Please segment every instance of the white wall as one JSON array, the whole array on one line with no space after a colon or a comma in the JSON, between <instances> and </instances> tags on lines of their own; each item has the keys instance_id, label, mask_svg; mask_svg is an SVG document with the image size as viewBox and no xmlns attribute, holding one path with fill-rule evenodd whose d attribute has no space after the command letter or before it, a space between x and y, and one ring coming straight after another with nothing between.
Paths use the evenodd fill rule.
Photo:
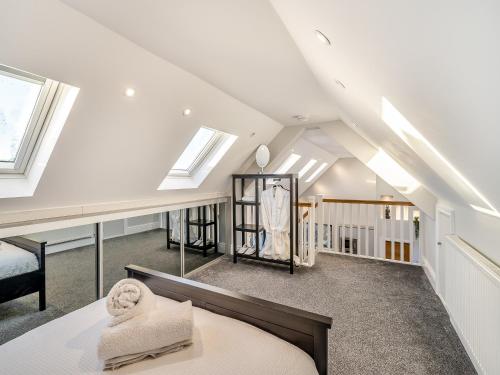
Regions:
<instances>
[{"instance_id":1,"label":"white wall","mask_svg":"<svg viewBox=\"0 0 500 375\"><path fill-rule=\"evenodd\" d=\"M387 183L381 178L377 176L376 179L376 199L381 199L382 196L387 195L392 196L391 200L398 201L407 201L407 199L390 185Z\"/></svg>"},{"instance_id":2,"label":"white wall","mask_svg":"<svg viewBox=\"0 0 500 375\"><path fill-rule=\"evenodd\" d=\"M362 163L355 158L341 158L336 161L333 166L323 173L323 175L310 187L303 194L304 197L321 194L330 196L340 199L356 199L360 200L367 199L372 200L377 199L376 192L376 175Z\"/></svg>"},{"instance_id":3,"label":"white wall","mask_svg":"<svg viewBox=\"0 0 500 375\"><path fill-rule=\"evenodd\" d=\"M181 201L210 192L225 192L229 185L229 175L240 167L260 143L267 143L283 128L280 124L192 75L148 52L57 0L29 1L4 0L0 14L0 24L2 25L0 63L21 69L79 87L80 93L33 198L0 199L0 213L7 212L132 200L169 198ZM204 124L238 136L237 141L199 189L186 191L157 191L156 189L198 128ZM136 89L136 96L132 100L122 94L127 86ZM193 108L193 116L182 117L182 110L187 107Z\"/></svg>"},{"instance_id":4,"label":"white wall","mask_svg":"<svg viewBox=\"0 0 500 375\"><path fill-rule=\"evenodd\" d=\"M334 165L327 170L303 195L305 197L318 194L330 196L339 199L375 200L379 200L382 195L392 195L394 201L406 201L408 200L373 172L356 158L341 158L336 161Z\"/></svg>"}]
</instances>

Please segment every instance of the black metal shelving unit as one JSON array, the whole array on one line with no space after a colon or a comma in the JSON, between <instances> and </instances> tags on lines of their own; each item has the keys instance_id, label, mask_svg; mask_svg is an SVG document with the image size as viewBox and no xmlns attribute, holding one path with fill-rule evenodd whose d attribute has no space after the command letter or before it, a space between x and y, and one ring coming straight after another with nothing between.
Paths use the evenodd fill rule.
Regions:
<instances>
[{"instance_id":1,"label":"black metal shelving unit","mask_svg":"<svg viewBox=\"0 0 500 375\"><path fill-rule=\"evenodd\" d=\"M191 219L191 208L186 209L185 221L186 234L185 238L189 241L183 246L190 249L199 250L203 252L203 256L206 257L210 249L214 248L214 253L218 253L218 228L217 205L211 205L213 209L213 218L207 218L207 208L210 206L203 206L195 208L197 215L195 219ZM180 246L179 241L172 240L170 234L170 213L167 211L167 248L170 249L172 244ZM191 227L197 227L198 240L202 239L202 244L196 246L194 242L190 242L190 233ZM207 237L207 233L211 228L213 226L214 234L213 243L208 242Z\"/></svg>"},{"instance_id":2,"label":"black metal shelving unit","mask_svg":"<svg viewBox=\"0 0 500 375\"><path fill-rule=\"evenodd\" d=\"M234 174L232 177L232 205L233 227L233 262L237 263L238 258L250 259L263 262L286 265L288 266L291 274L293 274L294 268L293 257L298 246L298 210L298 178L293 174ZM260 256L260 242L261 236L266 236L266 232L261 224L260 217L260 186L265 191L268 179L273 179L288 180L290 191L290 253L289 260L271 259L266 257ZM251 233L255 235L255 253L251 255L238 253L238 239L237 235L241 234L241 241L242 245L246 243L246 233ZM250 185L254 182L255 194L255 201L247 201L242 199L245 194L245 187ZM249 207L255 210L254 220L250 223L245 222L246 211ZM237 217L238 207L240 211L240 223L237 223ZM241 182L237 193L237 181Z\"/></svg>"}]
</instances>

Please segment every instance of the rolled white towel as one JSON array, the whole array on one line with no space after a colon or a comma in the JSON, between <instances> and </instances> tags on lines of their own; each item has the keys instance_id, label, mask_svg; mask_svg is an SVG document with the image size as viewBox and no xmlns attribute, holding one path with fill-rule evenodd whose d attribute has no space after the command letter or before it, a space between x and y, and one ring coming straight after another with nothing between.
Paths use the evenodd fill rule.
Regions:
<instances>
[{"instance_id":1,"label":"rolled white towel","mask_svg":"<svg viewBox=\"0 0 500 375\"><path fill-rule=\"evenodd\" d=\"M158 308L147 314L141 315L127 321L122 324L105 328L102 333L98 348L98 357L103 360L105 368L116 367L121 364L131 363L130 358L139 360L149 355L177 350L191 343L193 332L193 314L191 301L187 301L171 307Z\"/></svg>"},{"instance_id":2,"label":"rolled white towel","mask_svg":"<svg viewBox=\"0 0 500 375\"><path fill-rule=\"evenodd\" d=\"M113 317L109 325L112 326L122 323L132 318L150 311L155 307L156 301L156 297L148 287L143 283L135 279L123 279L114 285L108 294L106 301L107 312Z\"/></svg>"}]
</instances>

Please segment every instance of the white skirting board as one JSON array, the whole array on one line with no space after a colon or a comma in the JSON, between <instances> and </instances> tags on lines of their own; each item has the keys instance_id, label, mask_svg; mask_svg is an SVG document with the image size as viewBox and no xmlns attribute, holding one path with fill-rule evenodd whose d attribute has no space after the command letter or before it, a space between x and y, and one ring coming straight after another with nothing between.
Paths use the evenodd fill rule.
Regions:
<instances>
[{"instance_id":1,"label":"white skirting board","mask_svg":"<svg viewBox=\"0 0 500 375\"><path fill-rule=\"evenodd\" d=\"M82 231L89 232L84 236L72 236L71 227L67 230L60 230L53 234L49 234L49 240L46 247L46 253L51 254L63 251L70 250L85 246L93 245L94 241L93 226L81 227ZM130 225L127 219L126 219L115 222L121 224L113 231L105 234L104 240L120 237L127 235L140 233L160 228L161 224L159 220L135 225ZM46 240L43 233L27 237L29 237L35 240Z\"/></svg>"},{"instance_id":2,"label":"white skirting board","mask_svg":"<svg viewBox=\"0 0 500 375\"><path fill-rule=\"evenodd\" d=\"M437 288L436 281L436 277L434 269L431 267L429 261L424 257L422 257L422 267L432 287L439 296L439 294Z\"/></svg>"},{"instance_id":3,"label":"white skirting board","mask_svg":"<svg viewBox=\"0 0 500 375\"><path fill-rule=\"evenodd\" d=\"M486 258L456 235L451 235L446 237L445 245L441 248L440 260L441 264L439 272L445 274L435 276L430 267L426 267L424 260L424 270L449 314L452 323L476 369L479 375L489 375L500 374L500 267Z\"/></svg>"}]
</instances>

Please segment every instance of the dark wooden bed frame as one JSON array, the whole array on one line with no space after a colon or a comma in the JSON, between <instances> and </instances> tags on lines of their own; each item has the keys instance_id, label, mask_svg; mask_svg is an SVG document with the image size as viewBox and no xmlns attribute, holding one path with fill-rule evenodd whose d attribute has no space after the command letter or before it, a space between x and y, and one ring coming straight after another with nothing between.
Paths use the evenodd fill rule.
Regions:
<instances>
[{"instance_id":1,"label":"dark wooden bed frame","mask_svg":"<svg viewBox=\"0 0 500 375\"><path fill-rule=\"evenodd\" d=\"M194 281L170 275L135 265L125 266L129 278L134 278L143 282L156 294L178 301L192 300L193 305L215 313L249 323L282 339L293 344L307 353L313 358L320 375L326 375L328 366L328 331L332 324L332 319L328 317L234 292Z\"/></svg>"},{"instance_id":2,"label":"dark wooden bed frame","mask_svg":"<svg viewBox=\"0 0 500 375\"><path fill-rule=\"evenodd\" d=\"M39 292L39 311L45 310L46 306L45 270L45 242L40 243L21 237L2 238L0 240L23 249L32 253L38 258L39 269L34 271L14 276L0 280L0 303L6 302L35 292Z\"/></svg>"}]
</instances>

